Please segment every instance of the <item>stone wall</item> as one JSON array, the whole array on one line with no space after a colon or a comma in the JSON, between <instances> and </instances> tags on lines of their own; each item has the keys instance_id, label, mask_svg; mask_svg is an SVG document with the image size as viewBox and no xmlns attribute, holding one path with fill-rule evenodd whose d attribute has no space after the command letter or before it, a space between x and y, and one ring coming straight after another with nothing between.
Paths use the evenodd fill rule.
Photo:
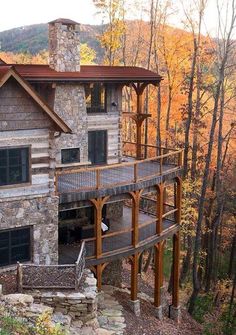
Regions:
<instances>
[{"instance_id":1,"label":"stone wall","mask_svg":"<svg viewBox=\"0 0 236 335\"><path fill-rule=\"evenodd\" d=\"M122 260L120 259L117 260L112 262L108 264L105 268L103 272L102 279L102 283L107 285L111 285L117 287L121 287L122 285Z\"/></svg>"},{"instance_id":2,"label":"stone wall","mask_svg":"<svg viewBox=\"0 0 236 335\"><path fill-rule=\"evenodd\" d=\"M88 162L88 136L87 115L85 99L84 87L77 84L57 84L55 91L54 109L57 114L61 117L72 130L74 132L71 134L62 134L57 138L55 140L56 163L61 165L61 149L70 148L80 148L80 162Z\"/></svg>"},{"instance_id":3,"label":"stone wall","mask_svg":"<svg viewBox=\"0 0 236 335\"><path fill-rule=\"evenodd\" d=\"M58 260L58 198L53 196L40 196L34 197L27 197L7 199L0 199L0 230L31 226L32 228L32 261L37 264L55 264Z\"/></svg>"},{"instance_id":4,"label":"stone wall","mask_svg":"<svg viewBox=\"0 0 236 335\"><path fill-rule=\"evenodd\" d=\"M108 203L106 206L106 215L108 219L118 219L122 217L123 215L123 201L118 202Z\"/></svg>"},{"instance_id":5,"label":"stone wall","mask_svg":"<svg viewBox=\"0 0 236 335\"><path fill-rule=\"evenodd\" d=\"M80 71L80 54L79 31L79 24L67 24L62 21L60 22L53 22L49 24L49 66L59 72L69 72Z\"/></svg>"}]
</instances>

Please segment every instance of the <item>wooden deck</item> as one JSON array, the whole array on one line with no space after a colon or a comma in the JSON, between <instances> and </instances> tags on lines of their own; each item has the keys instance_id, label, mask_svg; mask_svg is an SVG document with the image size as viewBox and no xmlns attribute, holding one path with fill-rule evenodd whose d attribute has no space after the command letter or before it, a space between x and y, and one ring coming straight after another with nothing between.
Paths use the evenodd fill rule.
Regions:
<instances>
[{"instance_id":1,"label":"wooden deck","mask_svg":"<svg viewBox=\"0 0 236 335\"><path fill-rule=\"evenodd\" d=\"M128 255L134 252L132 245L132 228L131 223L132 217L130 208L124 206L123 215L120 220L113 220L111 223L111 229L109 232L102 236L102 255L101 260L107 258L111 258L118 255ZM177 228L175 222L167 219L163 221L163 231L162 236L156 236L156 220L154 216L139 212L139 247L142 251L148 246L156 243L157 239L162 239L166 238L168 234L172 235L172 231L176 231ZM70 245L59 245L59 263L64 264L74 262L78 258L79 244L74 244ZM95 256L95 239L86 239L86 254L87 264L89 265L97 263Z\"/></svg>"}]
</instances>

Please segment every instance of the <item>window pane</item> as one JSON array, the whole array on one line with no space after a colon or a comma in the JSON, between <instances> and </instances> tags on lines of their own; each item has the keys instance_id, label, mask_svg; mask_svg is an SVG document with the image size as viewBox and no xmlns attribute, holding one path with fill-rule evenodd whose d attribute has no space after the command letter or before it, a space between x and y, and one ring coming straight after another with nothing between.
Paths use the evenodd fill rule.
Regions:
<instances>
[{"instance_id":1,"label":"window pane","mask_svg":"<svg viewBox=\"0 0 236 335\"><path fill-rule=\"evenodd\" d=\"M21 167L19 166L15 166L17 167L9 167L9 184L11 184L20 183L22 180Z\"/></svg>"},{"instance_id":2,"label":"window pane","mask_svg":"<svg viewBox=\"0 0 236 335\"><path fill-rule=\"evenodd\" d=\"M0 166L0 186L2 185L6 185L7 183L7 169L5 168L1 168Z\"/></svg>"},{"instance_id":3,"label":"window pane","mask_svg":"<svg viewBox=\"0 0 236 335\"><path fill-rule=\"evenodd\" d=\"M0 266L10 265L9 264L9 250L7 249L0 249Z\"/></svg>"},{"instance_id":4,"label":"window pane","mask_svg":"<svg viewBox=\"0 0 236 335\"><path fill-rule=\"evenodd\" d=\"M14 231L11 231L11 242L12 246L18 245L20 244L29 243L30 239L30 231L27 227L27 229L22 229Z\"/></svg>"},{"instance_id":5,"label":"window pane","mask_svg":"<svg viewBox=\"0 0 236 335\"><path fill-rule=\"evenodd\" d=\"M7 247L8 249L9 243L9 232L7 231L8 232L4 232L0 233L0 250L1 248L5 248Z\"/></svg>"},{"instance_id":6,"label":"window pane","mask_svg":"<svg viewBox=\"0 0 236 335\"><path fill-rule=\"evenodd\" d=\"M11 148L7 149L0 149L0 185L8 185L29 182L29 148Z\"/></svg>"},{"instance_id":7,"label":"window pane","mask_svg":"<svg viewBox=\"0 0 236 335\"><path fill-rule=\"evenodd\" d=\"M7 150L0 150L0 167L5 167L7 163Z\"/></svg>"},{"instance_id":8,"label":"window pane","mask_svg":"<svg viewBox=\"0 0 236 335\"><path fill-rule=\"evenodd\" d=\"M25 246L16 247L12 247L11 254L11 263L13 264L18 262L16 261L29 261L30 259L30 254L29 249L30 251L29 245L25 245Z\"/></svg>"},{"instance_id":9,"label":"window pane","mask_svg":"<svg viewBox=\"0 0 236 335\"><path fill-rule=\"evenodd\" d=\"M69 163L73 163L80 162L80 149L78 148L73 148L71 149L62 149L61 151L61 155L62 163L64 164Z\"/></svg>"}]
</instances>

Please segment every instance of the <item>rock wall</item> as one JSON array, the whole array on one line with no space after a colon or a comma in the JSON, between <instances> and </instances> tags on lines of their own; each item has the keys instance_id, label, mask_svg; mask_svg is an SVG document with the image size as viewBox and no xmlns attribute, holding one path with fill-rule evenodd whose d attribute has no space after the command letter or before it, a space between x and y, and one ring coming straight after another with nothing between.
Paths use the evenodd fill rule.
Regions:
<instances>
[{"instance_id":1,"label":"rock wall","mask_svg":"<svg viewBox=\"0 0 236 335\"><path fill-rule=\"evenodd\" d=\"M55 264L58 260L58 197L50 196L31 197L13 198L5 200L3 199L0 200L0 230L31 226L32 228L32 261L37 264Z\"/></svg>"},{"instance_id":2,"label":"rock wall","mask_svg":"<svg viewBox=\"0 0 236 335\"><path fill-rule=\"evenodd\" d=\"M106 212L107 218L112 219L118 219L122 217L123 215L123 201L118 202L108 203L106 208Z\"/></svg>"},{"instance_id":3,"label":"rock wall","mask_svg":"<svg viewBox=\"0 0 236 335\"><path fill-rule=\"evenodd\" d=\"M62 134L57 138L55 140L55 156L57 164L61 164L61 149L76 148L80 148L80 162L88 162L88 136L87 113L86 109L84 87L77 84L57 84L55 91L54 109L57 114L61 117L72 130L73 134Z\"/></svg>"},{"instance_id":4,"label":"rock wall","mask_svg":"<svg viewBox=\"0 0 236 335\"><path fill-rule=\"evenodd\" d=\"M69 72L80 71L80 54L79 31L79 24L67 24L64 22L53 22L49 24L49 66L59 72Z\"/></svg>"}]
</instances>

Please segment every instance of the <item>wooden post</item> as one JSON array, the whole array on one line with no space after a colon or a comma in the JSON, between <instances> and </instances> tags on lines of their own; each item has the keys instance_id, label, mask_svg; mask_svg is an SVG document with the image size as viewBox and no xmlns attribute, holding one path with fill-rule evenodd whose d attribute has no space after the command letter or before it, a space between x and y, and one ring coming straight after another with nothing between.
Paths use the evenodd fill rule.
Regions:
<instances>
[{"instance_id":1,"label":"wooden post","mask_svg":"<svg viewBox=\"0 0 236 335\"><path fill-rule=\"evenodd\" d=\"M97 199L95 209L95 216L96 242L96 257L97 259L101 257L102 251L102 232L101 228L102 216L102 199Z\"/></svg>"},{"instance_id":2,"label":"wooden post","mask_svg":"<svg viewBox=\"0 0 236 335\"><path fill-rule=\"evenodd\" d=\"M18 261L17 264L17 289L19 293L22 293L23 289L23 272L22 263L21 265Z\"/></svg>"},{"instance_id":3,"label":"wooden post","mask_svg":"<svg viewBox=\"0 0 236 335\"><path fill-rule=\"evenodd\" d=\"M179 279L180 271L179 267L180 253L180 243L179 232L177 232L177 233L173 235L173 281L172 300L172 306L175 306L173 307L178 308L179 306Z\"/></svg>"},{"instance_id":4,"label":"wooden post","mask_svg":"<svg viewBox=\"0 0 236 335\"><path fill-rule=\"evenodd\" d=\"M160 242L155 246L155 280L154 299L154 306L156 307L160 307L161 305L161 288L163 284L163 242L164 241Z\"/></svg>"},{"instance_id":5,"label":"wooden post","mask_svg":"<svg viewBox=\"0 0 236 335\"><path fill-rule=\"evenodd\" d=\"M157 215L156 234L159 235L162 233L163 227L163 216L164 198L164 184L162 183L158 185L157 186L157 201L156 205Z\"/></svg>"},{"instance_id":6,"label":"wooden post","mask_svg":"<svg viewBox=\"0 0 236 335\"><path fill-rule=\"evenodd\" d=\"M136 301L137 300L138 292L138 260L139 258L137 253L132 256L132 260L131 277L131 299L132 301Z\"/></svg>"}]
</instances>

